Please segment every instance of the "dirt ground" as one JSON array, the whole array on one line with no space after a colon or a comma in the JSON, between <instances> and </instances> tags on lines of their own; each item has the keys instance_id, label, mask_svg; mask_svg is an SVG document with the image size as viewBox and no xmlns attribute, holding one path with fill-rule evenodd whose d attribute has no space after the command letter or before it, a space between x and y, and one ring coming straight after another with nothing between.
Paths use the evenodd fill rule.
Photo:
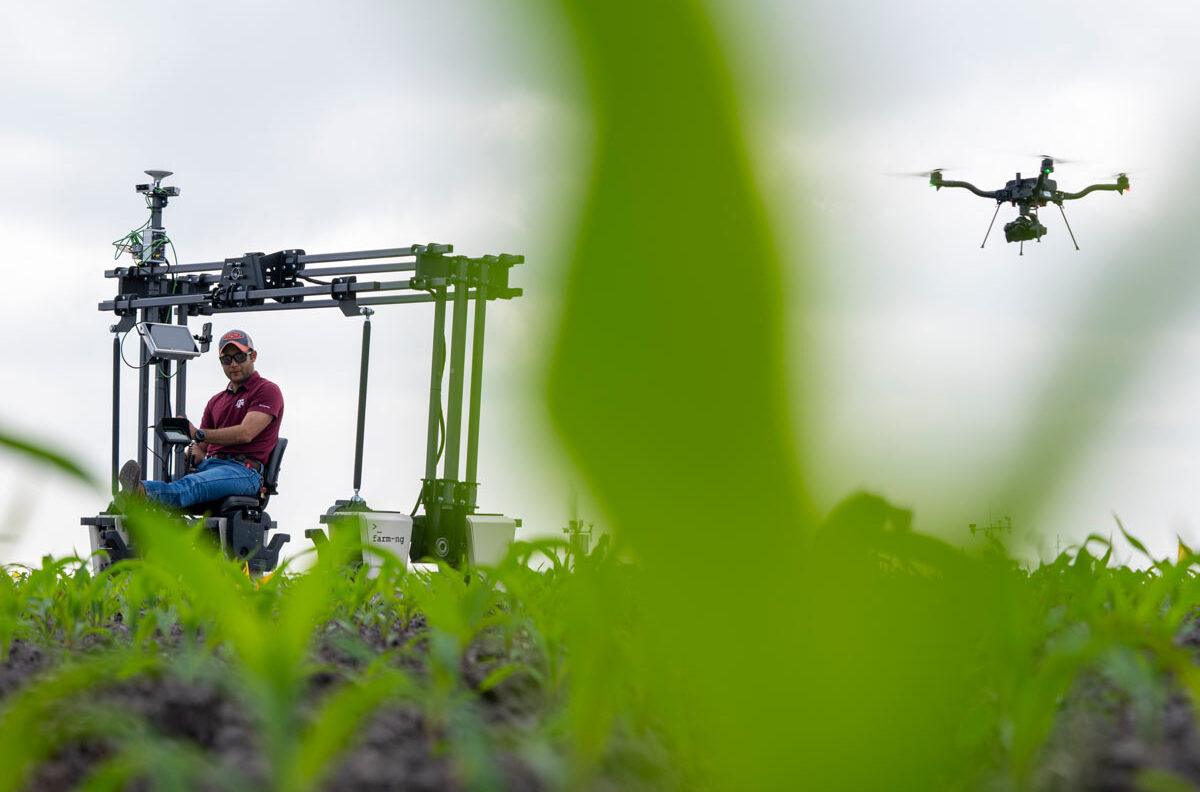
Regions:
<instances>
[{"instance_id":1,"label":"dirt ground","mask_svg":"<svg viewBox=\"0 0 1200 792\"><path fill-rule=\"evenodd\" d=\"M1200 731L1191 701L1178 685L1144 684L1136 693L1120 687L1098 672L1079 678L1061 707L1054 731L1040 762L1035 787L1039 790L1094 790L1098 792L1121 792L1127 790L1183 788L1178 785L1139 786L1139 777L1146 773L1162 773L1200 788ZM1180 645L1191 647L1200 663L1200 617L1190 622L1175 641Z\"/></svg>"},{"instance_id":2,"label":"dirt ground","mask_svg":"<svg viewBox=\"0 0 1200 792\"><path fill-rule=\"evenodd\" d=\"M1200 729L1190 699L1177 687L1148 684L1139 694L1119 687L1098 672L1079 678L1063 704L1034 776L1033 790L1118 792L1140 790L1139 779L1146 771L1160 771L1200 787ZM210 660L207 673L165 673L101 683L87 695L101 709L137 716L159 734L199 750L213 770L211 789L260 789L267 785L268 766L260 733L235 685L221 677L230 670L221 660ZM465 788L445 743L450 736L438 733L415 704L388 704L369 717L352 746L343 753L321 788L327 790L449 790ZM538 790L560 787L542 768L533 766L516 746L543 726L549 710L544 694L529 675L515 674L491 690L474 696L477 724L490 735L492 770L503 789ZM314 712L324 696L374 656L412 641L419 648L424 626L419 616L405 632L385 639L377 629L360 629L351 636L344 626L330 625L320 637L313 655L316 671L308 678L307 713ZM121 737L115 734L113 740L87 739L69 742L39 766L26 788L46 792L73 789L112 754ZM0 665L0 703L60 662L61 651L16 639L7 660ZM499 661L497 648L484 639L467 649L460 669L463 680L475 689ZM648 749L640 739L628 755L617 757L608 789L630 788L622 780L631 766L646 764L638 754ZM1194 648L1200 662L1200 621L1199 617L1178 637L1178 644ZM420 650L397 661L417 678L426 672ZM110 631L118 643L127 633L119 622ZM646 776L624 778L637 788L645 785ZM664 758L656 755L650 763L661 768ZM181 651L167 646L167 657Z\"/></svg>"},{"instance_id":3,"label":"dirt ground","mask_svg":"<svg viewBox=\"0 0 1200 792\"><path fill-rule=\"evenodd\" d=\"M234 685L221 680L222 661L215 661L216 673L174 675L171 671L122 681L102 682L88 694L90 702L123 714L139 716L158 733L200 750L214 769L212 788L262 789L269 773L260 735ZM366 722L353 746L345 752L321 788L329 790L448 790L464 786L444 745L446 735L436 734L415 704L382 705ZM481 727L489 733L492 745L519 745L521 736L537 728L544 714L541 693L529 677L517 673L475 699ZM412 635L393 637L388 647L376 631L361 631L352 640L359 652L347 652L344 628L329 626L313 656L320 669L310 677L305 707L313 711L325 693L335 688L346 673L364 664L363 648L379 651L395 648ZM101 738L70 742L39 766L26 788L43 792L73 789L113 753L112 743ZM58 663L59 652L16 640L0 670L0 706L3 699ZM495 748L491 753L493 769L502 786L509 789L534 790L548 788L544 778L516 752ZM466 651L461 672L468 685L477 686L495 665L494 653L482 642ZM425 672L419 655L402 661L414 675ZM410 629L419 633L422 627L418 620ZM120 639L121 624L112 626Z\"/></svg>"}]
</instances>

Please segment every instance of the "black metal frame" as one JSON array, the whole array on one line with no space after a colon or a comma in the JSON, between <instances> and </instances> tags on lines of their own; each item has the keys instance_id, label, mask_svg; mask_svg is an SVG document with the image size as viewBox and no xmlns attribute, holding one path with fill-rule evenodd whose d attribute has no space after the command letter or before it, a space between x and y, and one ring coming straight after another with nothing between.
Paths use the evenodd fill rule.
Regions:
<instances>
[{"instance_id":1,"label":"black metal frame","mask_svg":"<svg viewBox=\"0 0 1200 792\"><path fill-rule=\"evenodd\" d=\"M434 304L433 343L425 474L420 492L426 515L416 518L424 545L413 550L457 565L470 557L464 517L476 510L478 447L486 305L490 300L518 298L523 290L509 286L509 269L525 260L523 256L506 254L469 257L453 254L453 245L435 243L383 249L314 254L296 248L271 254L254 252L216 262L172 264L166 260L162 211L179 189L160 185L167 172L151 171L153 185L137 185L151 210L148 244L135 252L135 265L107 270L104 277L117 280L117 295L98 304L99 310L114 313L119 320L109 329L113 332L112 489L116 496L119 462L121 339L138 321L161 322L175 321L186 326L189 318L223 313L338 308L345 316L368 315L364 338L355 469L355 494L360 484L370 307L424 302ZM169 461L162 439L148 429L170 414L170 379L175 378L175 414L186 411L186 361L178 361L172 376L169 361L151 361L141 344L138 392L138 461L146 471L147 452L153 442L154 478L168 481L173 471L183 471L183 451L177 451ZM475 300L465 473L465 479L459 478L468 302ZM442 476L437 476L447 301L452 305L449 377ZM410 278L358 281L359 276L412 272ZM148 395L155 395L152 416Z\"/></svg>"}]
</instances>

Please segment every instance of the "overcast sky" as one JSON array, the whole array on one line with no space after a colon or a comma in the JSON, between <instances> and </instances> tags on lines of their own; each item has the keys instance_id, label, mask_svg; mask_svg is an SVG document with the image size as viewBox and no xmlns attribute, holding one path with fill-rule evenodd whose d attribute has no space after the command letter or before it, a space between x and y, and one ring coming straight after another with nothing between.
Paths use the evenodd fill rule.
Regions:
<instances>
[{"instance_id":1,"label":"overcast sky","mask_svg":"<svg viewBox=\"0 0 1200 792\"><path fill-rule=\"evenodd\" d=\"M480 506L524 518L526 535L557 531L566 520L570 477L541 417L539 365L552 331L563 244L586 173L587 119L575 98L576 66L561 23L529 24L528 7L476 2L4 4L0 14L0 239L4 240L0 327L11 346L0 425L71 449L101 478L109 471L110 317L95 306L113 294L111 242L146 219L134 186L146 168L170 168L182 193L167 209L166 226L184 263L294 247L320 253L444 240L469 254L519 252L529 260L513 274L527 296L489 311ZM859 485L917 509L917 523L945 532L989 519L997 472L1008 465L1080 316L1116 270L1144 267L1140 246L1195 203L1181 185L1193 173L1199 8L1193 3L1160 4L1151 12L1121 3L803 3L763 2L713 6L744 85L744 119L790 266L810 257L817 283L789 296L796 344L817 349L815 370L796 366L797 394L819 394L801 429L821 504ZM1185 306L1140 353L1136 380L1042 521L1064 542L1111 529L1114 510L1161 553L1172 549L1175 532L1200 543L1198 311ZM303 532L332 501L350 494L360 321L331 310L216 317L214 333L239 325L256 339L260 371L285 391L288 459L271 512L301 550ZM364 487L368 502L389 509L410 509L422 476L431 307L395 305L376 315ZM986 250L978 248L994 206L970 195L886 174L942 166L988 190L1035 168L1039 151L1084 161L1055 173L1067 189L1129 169L1131 194L1095 194L1067 208L1082 251L1074 252L1057 212L1042 215L1051 233L1020 258L999 229L1016 211L1003 208ZM11 511L5 559L27 561L88 546L78 519L104 505L89 491L0 457L0 508ZM210 355L188 369L192 414L223 382ZM125 371L125 428L134 426L136 372ZM133 434L125 432L121 455L134 456Z\"/></svg>"},{"instance_id":2,"label":"overcast sky","mask_svg":"<svg viewBox=\"0 0 1200 792\"><path fill-rule=\"evenodd\" d=\"M1200 541L1200 420L1197 416L1200 352L1197 293L1187 279L1195 246L1196 94L1200 6L1179 2L1139 7L1113 2L1016 3L1000 7L948 2L803 4L780 3L758 17L757 33L775 46L753 58L769 74L756 116L766 179L795 223L779 223L796 256L805 245L818 250L818 296L794 304L812 311L796 338L813 342L820 358L814 388L823 406L811 420L814 471L829 495L860 483L917 509L917 524L949 533L1003 514L996 471L1012 466L1035 404L1055 392L1064 344L1102 348L1089 385L1097 392L1107 388L1103 346L1136 343L1134 379L1045 514L1013 516L1037 522L1049 545L1114 531L1113 512L1163 554L1174 549L1174 534ZM1061 166L1054 175L1068 191L1128 169L1134 187L1126 196L1101 192L1065 206L1082 251L1075 252L1058 211L1049 206L1041 217L1050 234L1021 257L1000 230L1018 212L1002 207L986 249L979 248L995 205L961 190L932 190L923 179L892 178L888 173L958 166L946 175L992 190L1020 172L1036 173L1039 151L1083 162ZM1123 294L1102 326L1077 330L1100 294ZM780 48L768 29L791 31L808 42ZM1160 310L1169 317L1149 339L1141 335L1154 322L1134 320Z\"/></svg>"},{"instance_id":3,"label":"overcast sky","mask_svg":"<svg viewBox=\"0 0 1200 792\"><path fill-rule=\"evenodd\" d=\"M110 316L95 308L115 290L102 271L113 266L111 241L144 221L147 212L133 188L146 168L170 169L183 194L166 209L165 224L183 263L298 246L315 253L448 241L467 254L522 252L530 259L512 278L530 297L494 304L489 314L481 461L481 507L520 517L540 531L556 531L567 518L567 487L535 402L557 269L549 251L557 247L562 210L582 176L571 147L579 145L581 124L564 101L564 77L550 70L558 43L489 3L304 3L210 4L146 2L104 7L86 3L5 4L0 11L0 169L0 236L5 242L2 330L20 352L8 363L0 425L73 449L98 477L108 475L110 403ZM282 434L291 440L272 514L293 537L289 551L308 545L302 534L335 499L350 497L361 321L332 310L214 317L214 334L239 325L251 334L260 350L258 371L281 385L287 403ZM363 495L378 508L411 509L423 475L432 307L382 307L375 317ZM23 512L29 495L35 496L7 558L23 560L88 548L78 517L104 506L93 493L37 470L23 469L1 457L0 507ZM189 411L195 417L224 380L211 354L189 367ZM122 457L135 456L136 371L125 371ZM137 338L130 337L125 352L133 360Z\"/></svg>"}]
</instances>

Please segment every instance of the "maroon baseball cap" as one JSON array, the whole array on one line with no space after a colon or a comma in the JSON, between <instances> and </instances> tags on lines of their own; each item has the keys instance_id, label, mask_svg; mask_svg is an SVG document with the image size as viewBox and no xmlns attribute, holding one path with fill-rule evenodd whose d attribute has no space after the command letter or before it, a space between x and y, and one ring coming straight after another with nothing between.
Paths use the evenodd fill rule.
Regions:
<instances>
[{"instance_id":1,"label":"maroon baseball cap","mask_svg":"<svg viewBox=\"0 0 1200 792\"><path fill-rule=\"evenodd\" d=\"M254 349L253 343L249 335L243 331L238 329L231 329L221 336L218 346L218 350L223 350L227 345L231 344L239 348L244 352L248 352Z\"/></svg>"}]
</instances>

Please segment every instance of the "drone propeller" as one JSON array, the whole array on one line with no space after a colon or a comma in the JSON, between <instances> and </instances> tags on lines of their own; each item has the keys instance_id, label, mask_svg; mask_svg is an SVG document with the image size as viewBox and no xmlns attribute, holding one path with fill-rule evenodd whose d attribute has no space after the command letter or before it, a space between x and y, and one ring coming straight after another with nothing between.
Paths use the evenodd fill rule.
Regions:
<instances>
[{"instance_id":1,"label":"drone propeller","mask_svg":"<svg viewBox=\"0 0 1200 792\"><path fill-rule=\"evenodd\" d=\"M897 177L908 177L929 178L935 173L941 173L948 170L954 170L954 168L937 167L930 170L911 172L890 173L889 175Z\"/></svg>"},{"instance_id":2,"label":"drone propeller","mask_svg":"<svg viewBox=\"0 0 1200 792\"><path fill-rule=\"evenodd\" d=\"M1062 164L1081 164L1085 161L1060 158L1050 154L1046 154L1029 154L1026 156L1035 157L1041 159L1050 159L1055 165Z\"/></svg>"},{"instance_id":3,"label":"drone propeller","mask_svg":"<svg viewBox=\"0 0 1200 792\"><path fill-rule=\"evenodd\" d=\"M1116 181L1118 189L1123 192L1130 190L1130 185L1128 172L1119 172L1107 177Z\"/></svg>"}]
</instances>

